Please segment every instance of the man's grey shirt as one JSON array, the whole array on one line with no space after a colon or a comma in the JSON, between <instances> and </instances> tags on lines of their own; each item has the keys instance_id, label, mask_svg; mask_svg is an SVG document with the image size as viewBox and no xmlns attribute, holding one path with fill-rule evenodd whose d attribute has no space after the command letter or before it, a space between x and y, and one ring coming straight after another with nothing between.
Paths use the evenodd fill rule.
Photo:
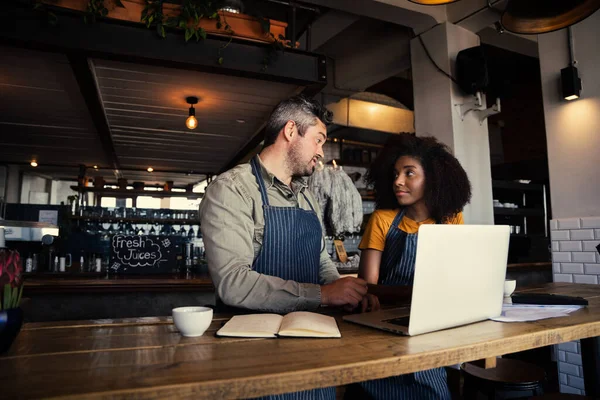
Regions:
<instances>
[{"instance_id":1,"label":"man's grey shirt","mask_svg":"<svg viewBox=\"0 0 600 400\"><path fill-rule=\"evenodd\" d=\"M258 185L250 164L239 165L217 177L207 188L200 205L200 214L201 228L209 270L219 298L228 305L260 311L281 312L317 309L321 302L321 291L318 284L300 283L258 273L250 268L262 248L264 228L263 204ZM291 189L272 174L259 161L261 174L264 180L270 205L277 207L299 207L306 210L311 210L307 197L318 216L320 214L317 201L307 188L305 180L301 178L294 178L291 183ZM322 239L319 271L320 283L324 284L332 282L340 277L326 250ZM323 235L321 230L314 235Z\"/></svg>"}]
</instances>

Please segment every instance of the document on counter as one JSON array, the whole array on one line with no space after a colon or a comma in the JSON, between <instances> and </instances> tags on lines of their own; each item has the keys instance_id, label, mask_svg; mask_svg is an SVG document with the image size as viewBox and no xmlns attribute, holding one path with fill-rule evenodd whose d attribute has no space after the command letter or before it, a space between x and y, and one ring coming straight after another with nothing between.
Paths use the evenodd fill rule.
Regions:
<instances>
[{"instance_id":1,"label":"document on counter","mask_svg":"<svg viewBox=\"0 0 600 400\"><path fill-rule=\"evenodd\" d=\"M491 318L491 320L501 322L523 322L540 320L550 318L563 317L567 316L571 313L586 306L574 305L540 305L518 304L504 304L502 310L500 317Z\"/></svg>"}]
</instances>

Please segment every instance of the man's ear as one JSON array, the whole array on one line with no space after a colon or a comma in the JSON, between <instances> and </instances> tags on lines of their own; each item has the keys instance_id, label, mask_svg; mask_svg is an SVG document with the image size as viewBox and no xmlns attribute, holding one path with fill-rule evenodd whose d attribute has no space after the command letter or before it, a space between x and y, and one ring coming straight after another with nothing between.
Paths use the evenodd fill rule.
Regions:
<instances>
[{"instance_id":1,"label":"man's ear","mask_svg":"<svg viewBox=\"0 0 600 400\"><path fill-rule=\"evenodd\" d=\"M284 138L288 141L292 140L295 134L295 125L294 121L289 120L285 125L283 129Z\"/></svg>"}]
</instances>

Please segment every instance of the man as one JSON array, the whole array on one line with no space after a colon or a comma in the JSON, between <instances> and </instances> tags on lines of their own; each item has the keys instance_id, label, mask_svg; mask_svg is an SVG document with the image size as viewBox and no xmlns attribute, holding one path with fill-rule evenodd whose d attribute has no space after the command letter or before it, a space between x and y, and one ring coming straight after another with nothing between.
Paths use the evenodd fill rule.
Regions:
<instances>
[{"instance_id":1,"label":"man","mask_svg":"<svg viewBox=\"0 0 600 400\"><path fill-rule=\"evenodd\" d=\"M249 163L239 165L217 177L208 187L200 206L201 227L209 269L219 300L229 306L252 310L282 313L301 310L314 310L321 305L357 307L367 291L366 281L356 278L341 279L325 248L319 217L318 203L309 191L303 177L312 175L319 159L323 158L323 146L327 137L325 124L331 121L331 113L316 102L297 95L278 104L267 122L263 151Z\"/></svg>"}]
</instances>

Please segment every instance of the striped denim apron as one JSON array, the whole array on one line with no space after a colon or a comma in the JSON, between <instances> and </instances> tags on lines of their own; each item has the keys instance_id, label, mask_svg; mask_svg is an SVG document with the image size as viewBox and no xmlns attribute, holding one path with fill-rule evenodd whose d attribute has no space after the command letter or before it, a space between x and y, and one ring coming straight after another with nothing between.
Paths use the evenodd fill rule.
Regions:
<instances>
[{"instance_id":1,"label":"striped denim apron","mask_svg":"<svg viewBox=\"0 0 600 400\"><path fill-rule=\"evenodd\" d=\"M320 222L310 202L304 193L303 193L312 210L305 210L299 207L278 207L270 206L265 185L260 170L258 159L254 157L251 162L252 171L257 180L262 198L265 223L262 247L252 266L253 270L266 275L276 276L286 280L292 280L297 282L319 284L319 278L320 256L322 240L322 230ZM335 387L325 388L263 397L260 399L289 400L335 400Z\"/></svg>"},{"instance_id":2,"label":"striped denim apron","mask_svg":"<svg viewBox=\"0 0 600 400\"><path fill-rule=\"evenodd\" d=\"M437 368L429 370L381 379L363 382L359 385L374 399L408 399L412 400L431 399L450 399L451 397L447 384L445 368ZM409 234L398 228L405 212L403 208L395 217L386 236L386 241L382 257L378 284L385 285L413 285L417 241L417 233Z\"/></svg>"}]
</instances>

